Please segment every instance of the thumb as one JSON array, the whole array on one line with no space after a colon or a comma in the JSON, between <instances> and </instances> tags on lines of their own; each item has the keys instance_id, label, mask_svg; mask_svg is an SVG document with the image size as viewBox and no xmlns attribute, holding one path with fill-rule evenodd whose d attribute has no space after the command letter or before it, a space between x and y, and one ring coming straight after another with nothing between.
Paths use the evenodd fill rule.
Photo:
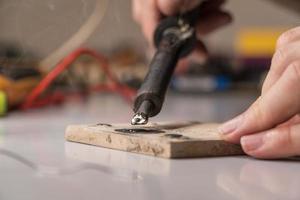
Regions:
<instances>
[{"instance_id":1,"label":"thumb","mask_svg":"<svg viewBox=\"0 0 300 200\"><path fill-rule=\"evenodd\" d=\"M300 155L300 124L299 124L288 127L275 128L271 130L251 135L241 137L241 144L245 153L251 156L258 158L280 158Z\"/></svg>"},{"instance_id":2,"label":"thumb","mask_svg":"<svg viewBox=\"0 0 300 200\"><path fill-rule=\"evenodd\" d=\"M300 112L300 92L299 88L300 78L300 61L297 61L289 66L281 77L265 95L260 97L247 111L238 117L224 124L220 127L220 131L224 136L225 139L229 141L238 143L242 136L267 130L276 126L288 120Z\"/></svg>"}]
</instances>

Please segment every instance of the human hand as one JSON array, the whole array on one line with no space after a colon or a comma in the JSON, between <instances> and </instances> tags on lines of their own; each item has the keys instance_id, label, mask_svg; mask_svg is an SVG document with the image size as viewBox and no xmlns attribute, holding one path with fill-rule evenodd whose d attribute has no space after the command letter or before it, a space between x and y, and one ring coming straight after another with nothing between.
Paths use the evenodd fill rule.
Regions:
<instances>
[{"instance_id":1,"label":"human hand","mask_svg":"<svg viewBox=\"0 0 300 200\"><path fill-rule=\"evenodd\" d=\"M153 35L156 27L161 19L165 16L170 16L174 15L191 10L200 4L204 0L142 0L133 0L132 4L133 6L133 16L136 21L140 24L143 32L150 45L153 46ZM204 36L220 27L225 25L231 22L231 16L220 8L224 4L225 0L208 0L203 5L203 11L200 16L197 23L196 28L196 35L198 39L195 50L193 54L193 58L198 56L202 57L206 55L206 50L204 45L200 39Z\"/></svg>"},{"instance_id":2,"label":"human hand","mask_svg":"<svg viewBox=\"0 0 300 200\"><path fill-rule=\"evenodd\" d=\"M236 143L240 142L245 152L251 156L258 158L279 158L300 155L300 66L300 26L286 32L280 36L277 42L276 52L273 57L270 70L263 85L262 94L247 111L237 117L222 125L219 129L225 140Z\"/></svg>"}]
</instances>

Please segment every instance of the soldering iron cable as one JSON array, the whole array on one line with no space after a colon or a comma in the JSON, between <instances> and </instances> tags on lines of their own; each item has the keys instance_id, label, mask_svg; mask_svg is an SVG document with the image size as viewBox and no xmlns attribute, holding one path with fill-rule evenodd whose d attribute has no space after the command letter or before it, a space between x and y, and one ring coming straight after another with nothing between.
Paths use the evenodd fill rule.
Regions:
<instances>
[{"instance_id":1,"label":"soldering iron cable","mask_svg":"<svg viewBox=\"0 0 300 200\"><path fill-rule=\"evenodd\" d=\"M108 0L97 0L95 7L93 12L84 24L80 27L78 31L65 42L62 46L57 49L52 53L41 61L40 64L41 67L48 70L52 68L63 58L71 52L82 45L93 33L94 32L101 22L106 12L108 5Z\"/></svg>"}]
</instances>

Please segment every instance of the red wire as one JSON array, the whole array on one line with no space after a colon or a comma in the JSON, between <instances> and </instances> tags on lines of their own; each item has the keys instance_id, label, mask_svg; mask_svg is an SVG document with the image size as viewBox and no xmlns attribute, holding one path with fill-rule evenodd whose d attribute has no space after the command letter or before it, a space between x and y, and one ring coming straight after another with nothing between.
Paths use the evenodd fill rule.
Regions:
<instances>
[{"instance_id":1,"label":"red wire","mask_svg":"<svg viewBox=\"0 0 300 200\"><path fill-rule=\"evenodd\" d=\"M136 91L128 87L119 83L118 79L112 74L109 68L109 64L106 58L100 54L88 49L80 48L71 53L67 56L51 71L44 77L41 81L29 94L25 99L24 103L20 107L24 109L35 107L38 107L46 105L52 102L62 102L65 98L67 96L57 92L50 96L48 96L42 99L38 99L40 95L44 92L55 79L75 61L79 57L82 55L89 55L95 58L98 62L104 72L111 81L112 85L104 84L98 85L93 87L88 90L92 92L95 91L109 91L116 92L123 96L126 100L131 102L133 97ZM74 93L70 96L79 96L79 93ZM71 95L69 93L68 97Z\"/></svg>"}]
</instances>

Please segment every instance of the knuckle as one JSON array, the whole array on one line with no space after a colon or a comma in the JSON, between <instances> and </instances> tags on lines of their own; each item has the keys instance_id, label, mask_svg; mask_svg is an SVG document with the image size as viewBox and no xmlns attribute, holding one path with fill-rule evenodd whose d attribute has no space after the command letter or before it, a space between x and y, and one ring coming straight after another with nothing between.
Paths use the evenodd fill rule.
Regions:
<instances>
[{"instance_id":1,"label":"knuckle","mask_svg":"<svg viewBox=\"0 0 300 200\"><path fill-rule=\"evenodd\" d=\"M272 69L274 65L272 64L275 63L280 63L284 62L287 58L287 52L286 54L287 50L283 47L279 48L278 48L275 53L272 59L272 63L271 67Z\"/></svg>"},{"instance_id":2,"label":"knuckle","mask_svg":"<svg viewBox=\"0 0 300 200\"><path fill-rule=\"evenodd\" d=\"M288 66L287 71L285 76L287 83L286 81L286 85L289 89L289 91L293 91L293 96L297 98L298 100L295 105L298 108L300 108L300 92L299 88L300 82L300 60L293 62Z\"/></svg>"},{"instance_id":3,"label":"knuckle","mask_svg":"<svg viewBox=\"0 0 300 200\"><path fill-rule=\"evenodd\" d=\"M299 88L300 82L300 60L299 60L290 64L290 65L287 70L288 70L287 75L287 85L290 89L290 91L293 91L293 96L298 100L295 100L295 104L296 108L300 109L300 92Z\"/></svg>"},{"instance_id":4,"label":"knuckle","mask_svg":"<svg viewBox=\"0 0 300 200\"><path fill-rule=\"evenodd\" d=\"M292 77L291 80L292 83L297 83L299 82L300 84L300 60L296 61L292 63L291 64L289 68L288 67L291 77Z\"/></svg>"},{"instance_id":5,"label":"knuckle","mask_svg":"<svg viewBox=\"0 0 300 200\"><path fill-rule=\"evenodd\" d=\"M262 107L260 102L258 102L254 104L253 105L249 113L251 114L247 116L244 116L250 120L250 121L254 121L257 122L257 125L260 130L264 124L266 124L268 117L267 118L267 113L265 112L263 112Z\"/></svg>"},{"instance_id":6,"label":"knuckle","mask_svg":"<svg viewBox=\"0 0 300 200\"><path fill-rule=\"evenodd\" d=\"M295 38L295 36L299 35L300 33L299 28L294 28L296 29L292 29L287 31L280 35L277 41L277 47L279 47L285 45Z\"/></svg>"},{"instance_id":7,"label":"knuckle","mask_svg":"<svg viewBox=\"0 0 300 200\"><path fill-rule=\"evenodd\" d=\"M277 128L277 129L271 132L271 137L274 143L273 142L274 146L275 146L282 149L282 150L287 149L287 150L291 150L295 149L296 145L291 127L280 127L282 128Z\"/></svg>"}]
</instances>

